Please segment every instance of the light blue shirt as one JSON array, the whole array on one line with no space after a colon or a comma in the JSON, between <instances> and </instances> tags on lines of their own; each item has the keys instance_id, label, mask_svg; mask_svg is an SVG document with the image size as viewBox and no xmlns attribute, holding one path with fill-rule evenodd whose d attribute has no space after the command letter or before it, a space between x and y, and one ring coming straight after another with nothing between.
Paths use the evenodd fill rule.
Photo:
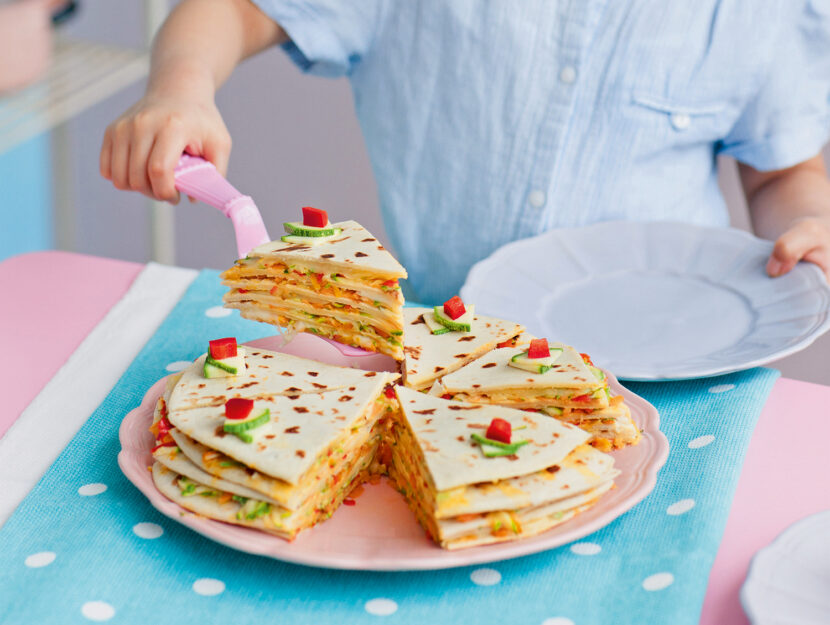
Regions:
<instances>
[{"instance_id":1,"label":"light blue shirt","mask_svg":"<svg viewBox=\"0 0 830 625\"><path fill-rule=\"evenodd\" d=\"M727 225L728 215L716 179L716 154L727 154L760 170L782 169L817 155L830 132L830 0L254 0L291 36L285 50L303 70L316 75L349 77L376 180L387 231L420 301L441 302L458 292L470 267L505 243L552 229L614 219L676 220L709 225Z\"/></svg>"}]
</instances>

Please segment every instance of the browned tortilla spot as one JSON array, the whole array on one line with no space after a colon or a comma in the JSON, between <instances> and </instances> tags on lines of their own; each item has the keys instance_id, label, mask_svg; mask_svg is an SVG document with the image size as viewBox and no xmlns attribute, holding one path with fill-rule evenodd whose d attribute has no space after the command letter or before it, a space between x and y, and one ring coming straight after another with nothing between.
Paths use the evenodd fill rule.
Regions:
<instances>
[{"instance_id":1,"label":"browned tortilla spot","mask_svg":"<svg viewBox=\"0 0 830 625\"><path fill-rule=\"evenodd\" d=\"M497 366L497 363L488 363L484 365L483 364L482 368L489 368Z\"/></svg>"},{"instance_id":2,"label":"browned tortilla spot","mask_svg":"<svg viewBox=\"0 0 830 625\"><path fill-rule=\"evenodd\" d=\"M423 314L417 317L411 324L412 325L424 324L425 323L424 316Z\"/></svg>"},{"instance_id":3,"label":"browned tortilla spot","mask_svg":"<svg viewBox=\"0 0 830 625\"><path fill-rule=\"evenodd\" d=\"M373 377L377 375L377 373L375 372L366 372L368 373L364 374L364 377Z\"/></svg>"},{"instance_id":4,"label":"browned tortilla spot","mask_svg":"<svg viewBox=\"0 0 830 625\"><path fill-rule=\"evenodd\" d=\"M296 244L298 245L293 245L286 248L282 248L275 251L276 252L301 251L311 249L308 245Z\"/></svg>"},{"instance_id":5,"label":"browned tortilla spot","mask_svg":"<svg viewBox=\"0 0 830 625\"><path fill-rule=\"evenodd\" d=\"M265 438L270 440L274 438L275 438L276 435L272 434L269 434L265 436Z\"/></svg>"},{"instance_id":6,"label":"browned tortilla spot","mask_svg":"<svg viewBox=\"0 0 830 625\"><path fill-rule=\"evenodd\" d=\"M293 376L294 374L288 371L285 371L281 373L281 375L286 376L294 377Z\"/></svg>"},{"instance_id":7,"label":"browned tortilla spot","mask_svg":"<svg viewBox=\"0 0 830 625\"><path fill-rule=\"evenodd\" d=\"M463 406L455 404L453 404L447 407L451 410L459 411L457 410L474 410L479 409L482 407L480 405L468 406Z\"/></svg>"},{"instance_id":8,"label":"browned tortilla spot","mask_svg":"<svg viewBox=\"0 0 830 625\"><path fill-rule=\"evenodd\" d=\"M214 434L218 437L221 438L227 435L223 428L223 425L219 425L215 430Z\"/></svg>"},{"instance_id":9,"label":"browned tortilla spot","mask_svg":"<svg viewBox=\"0 0 830 625\"><path fill-rule=\"evenodd\" d=\"M461 342L470 341L475 340L476 337L473 335L467 335L459 338L458 341Z\"/></svg>"},{"instance_id":10,"label":"browned tortilla spot","mask_svg":"<svg viewBox=\"0 0 830 625\"><path fill-rule=\"evenodd\" d=\"M561 467L558 465L553 465L551 466L546 468L546 471L550 473L555 473L559 471Z\"/></svg>"},{"instance_id":11,"label":"browned tortilla spot","mask_svg":"<svg viewBox=\"0 0 830 625\"><path fill-rule=\"evenodd\" d=\"M304 458L305 456L305 452L302 450L298 450L294 453L299 457Z\"/></svg>"},{"instance_id":12,"label":"browned tortilla spot","mask_svg":"<svg viewBox=\"0 0 830 625\"><path fill-rule=\"evenodd\" d=\"M318 372L310 371L309 370L308 375L309 375L313 377L317 377L319 374Z\"/></svg>"},{"instance_id":13,"label":"browned tortilla spot","mask_svg":"<svg viewBox=\"0 0 830 625\"><path fill-rule=\"evenodd\" d=\"M353 398L353 397L348 395L344 395L338 400L341 402L351 401Z\"/></svg>"},{"instance_id":14,"label":"browned tortilla spot","mask_svg":"<svg viewBox=\"0 0 830 625\"><path fill-rule=\"evenodd\" d=\"M299 426L293 426L288 428L287 428L283 431L288 434L295 434L299 433Z\"/></svg>"},{"instance_id":15,"label":"browned tortilla spot","mask_svg":"<svg viewBox=\"0 0 830 625\"><path fill-rule=\"evenodd\" d=\"M457 354L452 357L455 358L462 359L467 357L469 355L465 353L461 354Z\"/></svg>"},{"instance_id":16,"label":"browned tortilla spot","mask_svg":"<svg viewBox=\"0 0 830 625\"><path fill-rule=\"evenodd\" d=\"M485 429L489 426L486 424L482 424L468 423L467 426L468 428Z\"/></svg>"},{"instance_id":17,"label":"browned tortilla spot","mask_svg":"<svg viewBox=\"0 0 830 625\"><path fill-rule=\"evenodd\" d=\"M436 373L440 371L444 370L444 367L438 366L436 366L434 370Z\"/></svg>"},{"instance_id":18,"label":"browned tortilla spot","mask_svg":"<svg viewBox=\"0 0 830 625\"><path fill-rule=\"evenodd\" d=\"M371 238L367 238L360 241L363 242L372 242L376 240L377 239Z\"/></svg>"},{"instance_id":19,"label":"browned tortilla spot","mask_svg":"<svg viewBox=\"0 0 830 625\"><path fill-rule=\"evenodd\" d=\"M304 407L293 407L294 411L298 413L306 413L308 412L308 408Z\"/></svg>"},{"instance_id":20,"label":"browned tortilla spot","mask_svg":"<svg viewBox=\"0 0 830 625\"><path fill-rule=\"evenodd\" d=\"M362 252L359 252L359 251L355 253L355 257L367 257L368 255Z\"/></svg>"},{"instance_id":21,"label":"browned tortilla spot","mask_svg":"<svg viewBox=\"0 0 830 625\"><path fill-rule=\"evenodd\" d=\"M434 414L435 410L436 409L426 409L424 410L416 410L412 412L416 414L429 415Z\"/></svg>"},{"instance_id":22,"label":"browned tortilla spot","mask_svg":"<svg viewBox=\"0 0 830 625\"><path fill-rule=\"evenodd\" d=\"M312 383L312 387L313 386L316 388L323 389L327 388L327 386L323 384L316 383Z\"/></svg>"},{"instance_id":23,"label":"browned tortilla spot","mask_svg":"<svg viewBox=\"0 0 830 625\"><path fill-rule=\"evenodd\" d=\"M332 254L325 254L320 257L322 258L332 258L336 255Z\"/></svg>"}]
</instances>

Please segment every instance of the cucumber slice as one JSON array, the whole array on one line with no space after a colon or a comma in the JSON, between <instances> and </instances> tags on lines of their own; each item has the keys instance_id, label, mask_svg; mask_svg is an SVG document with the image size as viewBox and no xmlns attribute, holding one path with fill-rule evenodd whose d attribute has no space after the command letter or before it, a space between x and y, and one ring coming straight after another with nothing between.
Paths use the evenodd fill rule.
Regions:
<instances>
[{"instance_id":1,"label":"cucumber slice","mask_svg":"<svg viewBox=\"0 0 830 625\"><path fill-rule=\"evenodd\" d=\"M514 355L508 363L509 366L535 373L544 373L550 370L553 365L563 352L563 348L550 348L550 357L544 358L536 358L534 359L528 358L528 352L526 351Z\"/></svg>"},{"instance_id":2,"label":"cucumber slice","mask_svg":"<svg viewBox=\"0 0 830 625\"><path fill-rule=\"evenodd\" d=\"M284 235L281 237L281 241L287 243L310 245L312 246L329 240L337 236L342 232L342 228L333 228L333 234L329 235L312 236L290 235Z\"/></svg>"},{"instance_id":3,"label":"cucumber slice","mask_svg":"<svg viewBox=\"0 0 830 625\"><path fill-rule=\"evenodd\" d=\"M241 347L237 349L237 355L233 357L218 360L211 358L209 354L206 357L203 369L204 376L207 378L225 377L237 375L245 370L245 350Z\"/></svg>"},{"instance_id":4,"label":"cucumber slice","mask_svg":"<svg viewBox=\"0 0 830 625\"><path fill-rule=\"evenodd\" d=\"M440 323L436 320L433 312L425 312L423 316L425 323L433 335L439 335L449 333L451 330Z\"/></svg>"},{"instance_id":5,"label":"cucumber slice","mask_svg":"<svg viewBox=\"0 0 830 625\"><path fill-rule=\"evenodd\" d=\"M330 225L322 227L307 226L300 222L284 222L283 226L287 234L305 237L321 237L334 235L337 229Z\"/></svg>"},{"instance_id":6,"label":"cucumber slice","mask_svg":"<svg viewBox=\"0 0 830 625\"><path fill-rule=\"evenodd\" d=\"M548 406L540 409L541 411L546 414L553 417L561 416L564 412L563 408L552 406Z\"/></svg>"},{"instance_id":7,"label":"cucumber slice","mask_svg":"<svg viewBox=\"0 0 830 625\"><path fill-rule=\"evenodd\" d=\"M474 305L466 306L466 312L458 318L454 320L449 318L444 312L442 306L435 306L433 312L435 320L442 325L452 331L470 332L474 314Z\"/></svg>"},{"instance_id":8,"label":"cucumber slice","mask_svg":"<svg viewBox=\"0 0 830 625\"><path fill-rule=\"evenodd\" d=\"M234 420L226 419L223 426L223 431L234 434L240 434L259 427L267 423L270 419L270 411L267 407L262 413L255 417L251 417L243 420Z\"/></svg>"}]
</instances>

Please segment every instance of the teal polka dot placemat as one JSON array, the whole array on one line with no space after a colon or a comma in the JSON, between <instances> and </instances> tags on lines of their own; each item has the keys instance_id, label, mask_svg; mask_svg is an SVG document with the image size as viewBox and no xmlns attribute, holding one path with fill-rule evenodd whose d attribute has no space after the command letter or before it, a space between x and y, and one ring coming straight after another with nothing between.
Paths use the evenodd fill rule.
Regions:
<instances>
[{"instance_id":1,"label":"teal polka dot placemat","mask_svg":"<svg viewBox=\"0 0 830 625\"><path fill-rule=\"evenodd\" d=\"M725 524L744 455L757 418L779 372L762 368L689 382L629 384L631 389L656 405L672 449L651 496L612 524L577 543L531 556L489 565L428 572L374 573L313 569L240 553L212 542L157 513L121 473L117 464L119 422L158 378L182 368L200 353L207 339L234 334L241 342L273 334L271 327L241 319L238 314L217 306L224 291L215 272L203 271L121 379L0 531L0 624L30 623L39 625L105 622L133 625L199 623L284 623L318 625L322 623L382 623L578 625L665 623L680 625L697 623L710 571Z\"/></svg>"}]
</instances>

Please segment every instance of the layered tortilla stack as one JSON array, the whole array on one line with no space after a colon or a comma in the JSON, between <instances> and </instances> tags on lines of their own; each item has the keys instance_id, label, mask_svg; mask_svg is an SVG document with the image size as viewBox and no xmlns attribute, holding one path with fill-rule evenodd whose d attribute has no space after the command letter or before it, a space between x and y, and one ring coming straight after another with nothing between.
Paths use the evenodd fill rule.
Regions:
<instances>
[{"instance_id":1,"label":"layered tortilla stack","mask_svg":"<svg viewBox=\"0 0 830 625\"><path fill-rule=\"evenodd\" d=\"M440 378L460 368L492 350L500 343L511 342L524 330L524 326L516 323L482 315L473 315L469 331L451 331L434 320L434 309L410 307L403 310L405 322L404 345L405 359L403 368L405 385L416 390L428 390Z\"/></svg>"},{"instance_id":2,"label":"layered tortilla stack","mask_svg":"<svg viewBox=\"0 0 830 625\"><path fill-rule=\"evenodd\" d=\"M393 449L390 475L427 533L445 549L456 549L520 539L535 535L563 522L594 505L601 495L613 487L613 480L618 474L612 457L585 444L591 435L581 429L541 415L495 406L449 401L402 387L395 387L403 415L393 422ZM507 428L507 439L496 440L488 437L496 424Z\"/></svg>"},{"instance_id":3,"label":"layered tortilla stack","mask_svg":"<svg viewBox=\"0 0 830 625\"><path fill-rule=\"evenodd\" d=\"M318 237L288 236L256 248L221 275L230 290L224 297L226 307L239 309L243 317L330 338L345 344L389 355L397 360L403 360L403 297L397 280L407 277L406 271L372 234L355 221L328 224L336 234Z\"/></svg>"},{"instance_id":4,"label":"layered tortilla stack","mask_svg":"<svg viewBox=\"0 0 830 625\"><path fill-rule=\"evenodd\" d=\"M612 395L603 372L592 365L588 357L561 343L553 343L550 349L561 353L544 373L535 373L509 366L511 360L524 354L526 347L509 347L496 349L451 374L442 377L435 392L448 398L475 403L495 404L520 409L537 411L578 426L593 435L592 444L605 451L635 444L639 441L640 434L622 397Z\"/></svg>"},{"instance_id":5,"label":"layered tortilla stack","mask_svg":"<svg viewBox=\"0 0 830 625\"><path fill-rule=\"evenodd\" d=\"M393 412L392 402L383 392L396 375L341 368L265 350L250 350L246 357L246 370L237 375L214 379L204 377L204 355L182 375L171 382L158 404L152 430L157 438L152 476L161 493L185 508L209 518L263 530L290 540L299 532L329 517L353 488L379 469L372 467L389 415ZM230 411L233 406L244 406L247 411L231 420Z\"/></svg>"}]
</instances>

